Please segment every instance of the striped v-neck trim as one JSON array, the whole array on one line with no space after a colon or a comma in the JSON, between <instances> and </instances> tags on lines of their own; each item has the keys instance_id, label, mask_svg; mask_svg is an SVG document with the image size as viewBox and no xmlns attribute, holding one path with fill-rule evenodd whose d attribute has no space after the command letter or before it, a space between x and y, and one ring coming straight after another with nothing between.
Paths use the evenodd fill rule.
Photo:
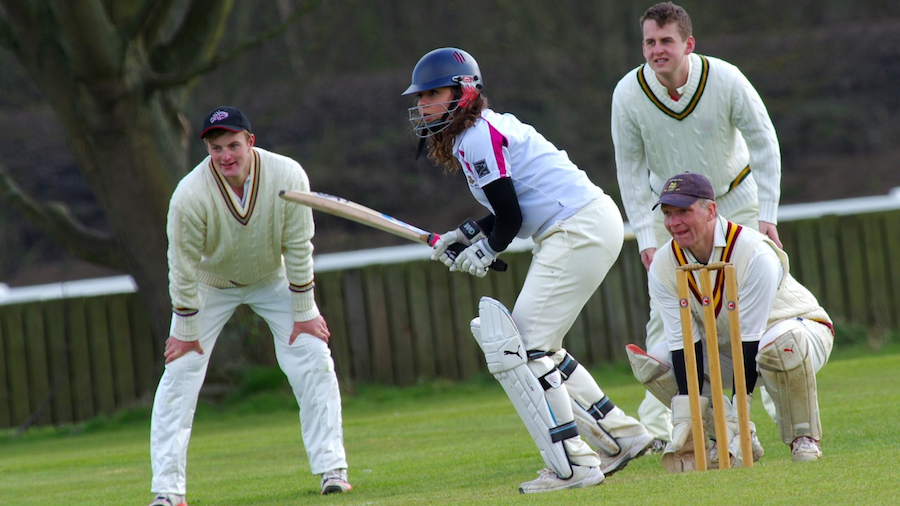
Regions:
<instances>
[{"instance_id":1,"label":"striped v-neck trim","mask_svg":"<svg viewBox=\"0 0 900 506\"><path fill-rule=\"evenodd\" d=\"M725 233L726 244L722 251L721 262L730 262L733 255L738 236L744 227L731 222L727 222ZM713 299L712 303L717 317L720 312L724 298L725 282L725 269L715 271L715 280L713 288ZM679 266L687 265L689 262L684 250L673 240L672 247L676 263ZM700 289L693 275L688 275L687 277L690 290L696 300L702 304Z\"/></svg>"},{"instance_id":2,"label":"striped v-neck trim","mask_svg":"<svg viewBox=\"0 0 900 506\"><path fill-rule=\"evenodd\" d=\"M636 72L638 81L640 86L649 100L659 109L665 114L677 120L681 121L693 112L702 96L708 81L709 73L709 61L703 56L698 54L701 63L699 83L691 99L682 112L677 112L666 105L653 91L647 79L644 75L644 71L648 68L646 64L642 65Z\"/></svg>"},{"instance_id":3,"label":"striped v-neck trim","mask_svg":"<svg viewBox=\"0 0 900 506\"><path fill-rule=\"evenodd\" d=\"M220 172L216 170L212 161L210 160L209 167L221 196L224 200L229 211L234 219L235 219L242 225L247 225L251 218L257 202L260 186L260 163L258 153L253 149L249 176L251 180L250 188L244 198L244 205L241 205L240 200L231 188Z\"/></svg>"}]
</instances>

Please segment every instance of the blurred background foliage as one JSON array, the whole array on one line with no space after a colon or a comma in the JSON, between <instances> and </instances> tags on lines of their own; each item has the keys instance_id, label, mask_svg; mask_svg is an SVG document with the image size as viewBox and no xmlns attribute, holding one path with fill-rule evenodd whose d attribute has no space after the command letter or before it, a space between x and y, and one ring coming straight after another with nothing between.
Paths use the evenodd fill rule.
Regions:
<instances>
[{"instance_id":1,"label":"blurred background foliage","mask_svg":"<svg viewBox=\"0 0 900 506\"><path fill-rule=\"evenodd\" d=\"M296 158L309 173L313 189L346 197L438 233L454 227L465 218L483 216L460 176L445 176L426 160L414 161L416 142L407 122L408 97L401 97L417 59L428 50L444 46L463 47L478 60L493 109L512 113L542 132L620 203L609 126L611 93L624 73L642 63L638 19L651 2L624 1L456 0L437 2L409 0L323 0L282 36L243 55L204 77L188 99L185 113L198 130L201 115L221 104L237 105L250 117L259 146ZM878 0L822 0L718 2L680 1L692 16L698 53L724 58L740 67L762 95L778 131L783 157L783 204L884 193L900 183L900 123L896 119L900 110L900 3ZM0 155L7 170L24 189L43 201L63 201L85 224L104 229L104 218L79 172L53 111L10 53L0 51ZM0 281L13 286L68 280L112 273L74 260L9 208L0 204ZM279 0L272 2L237 2L221 51L271 27L307 1ZM402 244L401 239L318 213L317 253ZM206 155L196 136L190 147L192 164Z\"/></svg>"}]
</instances>

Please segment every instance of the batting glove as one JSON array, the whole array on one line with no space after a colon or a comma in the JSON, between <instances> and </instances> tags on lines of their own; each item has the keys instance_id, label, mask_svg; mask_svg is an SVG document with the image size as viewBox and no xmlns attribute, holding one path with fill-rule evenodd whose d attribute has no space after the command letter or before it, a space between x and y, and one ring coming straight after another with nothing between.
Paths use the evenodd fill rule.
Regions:
<instances>
[{"instance_id":1,"label":"batting glove","mask_svg":"<svg viewBox=\"0 0 900 506\"><path fill-rule=\"evenodd\" d=\"M497 257L498 253L492 250L488 244L486 239L482 239L463 250L459 255L454 263L455 269L479 277L484 277L488 269Z\"/></svg>"},{"instance_id":2,"label":"batting glove","mask_svg":"<svg viewBox=\"0 0 900 506\"><path fill-rule=\"evenodd\" d=\"M432 245L432 260L441 261L446 267L452 267L459 252L473 243L486 237L484 233L474 220L468 219L461 224L458 229L446 232L440 236ZM450 247L457 243L458 247Z\"/></svg>"}]
</instances>

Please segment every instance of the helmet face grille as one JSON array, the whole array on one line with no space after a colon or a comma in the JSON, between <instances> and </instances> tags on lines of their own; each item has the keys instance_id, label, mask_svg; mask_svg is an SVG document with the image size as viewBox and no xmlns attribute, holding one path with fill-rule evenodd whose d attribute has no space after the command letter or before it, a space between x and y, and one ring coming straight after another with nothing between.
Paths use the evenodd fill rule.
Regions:
<instances>
[{"instance_id":1,"label":"helmet face grille","mask_svg":"<svg viewBox=\"0 0 900 506\"><path fill-rule=\"evenodd\" d=\"M430 115L422 116L418 106L413 106L408 109L409 120L413 130L417 137L422 138L430 137L444 130L449 127L453 120L453 113L462 106L462 98L435 104L437 106L442 106L442 112Z\"/></svg>"}]
</instances>

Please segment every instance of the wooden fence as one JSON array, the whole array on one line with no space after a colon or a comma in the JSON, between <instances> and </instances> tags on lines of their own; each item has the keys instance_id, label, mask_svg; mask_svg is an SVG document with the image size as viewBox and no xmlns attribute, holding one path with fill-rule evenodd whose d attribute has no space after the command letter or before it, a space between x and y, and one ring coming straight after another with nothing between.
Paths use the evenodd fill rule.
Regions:
<instances>
[{"instance_id":1,"label":"wooden fence","mask_svg":"<svg viewBox=\"0 0 900 506\"><path fill-rule=\"evenodd\" d=\"M505 273L493 272L483 279L448 271L441 265L423 258L396 263L316 270L317 300L333 334L331 345L342 387L351 393L358 382L403 386L439 378L461 380L485 371L484 358L467 328L482 295L492 296L511 308L532 259L529 250L504 254L511 268ZM61 424L80 421L150 400L161 370L161 354L137 296L134 292L0 304L0 427L16 427L25 424ZM778 230L792 261L792 273L814 293L838 324L854 324L870 329L900 329L900 209L782 221ZM624 358L625 344L642 343L648 303L646 276L633 240L628 240L617 263L582 312L566 339L566 347L581 363L592 366ZM258 333L259 320L239 316L229 322L229 332L238 334Z\"/></svg>"}]
</instances>

